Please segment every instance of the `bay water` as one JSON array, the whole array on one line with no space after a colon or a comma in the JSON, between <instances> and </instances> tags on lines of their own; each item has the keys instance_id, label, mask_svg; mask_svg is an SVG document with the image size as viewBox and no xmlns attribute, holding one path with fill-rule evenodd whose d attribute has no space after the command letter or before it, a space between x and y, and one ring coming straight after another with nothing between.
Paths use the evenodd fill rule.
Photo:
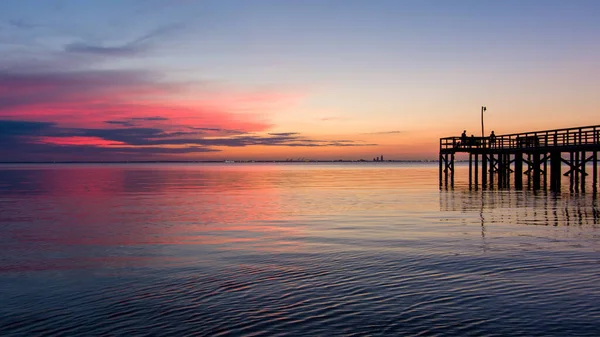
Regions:
<instances>
[{"instance_id":1,"label":"bay water","mask_svg":"<svg viewBox=\"0 0 600 337\"><path fill-rule=\"evenodd\" d=\"M468 189L464 167L459 167L454 188L439 189L437 163L283 163L165 164L0 164L0 336L187 336L367 336L468 336L599 336L600 328L600 213L595 193Z\"/></svg>"}]
</instances>

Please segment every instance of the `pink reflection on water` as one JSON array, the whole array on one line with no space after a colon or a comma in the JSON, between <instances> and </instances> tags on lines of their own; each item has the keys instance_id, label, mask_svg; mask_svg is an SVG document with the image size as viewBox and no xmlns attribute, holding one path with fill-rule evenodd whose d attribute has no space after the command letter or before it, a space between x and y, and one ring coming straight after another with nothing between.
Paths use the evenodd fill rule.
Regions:
<instances>
[{"instance_id":1,"label":"pink reflection on water","mask_svg":"<svg viewBox=\"0 0 600 337\"><path fill-rule=\"evenodd\" d=\"M97 252L122 247L146 246L145 253L164 254L164 245L218 245L225 249L238 249L263 240L272 246L291 247L282 239L299 235L302 228L277 225L289 219L283 210L279 189L274 186L271 178L277 172L276 168L262 166L246 169L200 166L171 168L167 166L136 166L131 168L126 165L86 166L77 165L57 168L27 168L13 174L12 181L19 181L16 188L7 190L11 207L1 215L3 220L12 223L6 234L8 250L15 256L23 256L6 262L4 270L13 270L14 263L22 265L20 270L39 270L39 260L51 259L50 269L62 269L70 259L74 268L82 267L81 256L92 255L86 260L90 263L106 264L102 258L96 259L98 254L116 254ZM63 260L63 254L71 257Z\"/></svg>"}]
</instances>

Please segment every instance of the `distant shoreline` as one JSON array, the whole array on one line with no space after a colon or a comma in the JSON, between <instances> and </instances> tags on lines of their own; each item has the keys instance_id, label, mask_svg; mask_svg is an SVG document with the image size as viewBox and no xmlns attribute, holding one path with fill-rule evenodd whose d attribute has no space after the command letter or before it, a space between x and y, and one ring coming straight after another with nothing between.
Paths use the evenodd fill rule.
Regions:
<instances>
[{"instance_id":1,"label":"distant shoreline","mask_svg":"<svg viewBox=\"0 0 600 337\"><path fill-rule=\"evenodd\" d=\"M356 160L309 160L303 161L269 160L222 160L218 161L48 161L26 162L0 162L0 164L193 164L197 163L202 164L210 164L214 163L229 164L267 163L379 163L430 163L437 162L437 160L392 160L378 161Z\"/></svg>"}]
</instances>

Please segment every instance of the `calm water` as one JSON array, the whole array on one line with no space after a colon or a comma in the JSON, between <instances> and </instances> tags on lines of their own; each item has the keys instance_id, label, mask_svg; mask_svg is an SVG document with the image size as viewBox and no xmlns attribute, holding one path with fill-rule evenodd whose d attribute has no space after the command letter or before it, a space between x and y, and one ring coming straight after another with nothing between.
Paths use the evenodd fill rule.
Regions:
<instances>
[{"instance_id":1,"label":"calm water","mask_svg":"<svg viewBox=\"0 0 600 337\"><path fill-rule=\"evenodd\" d=\"M59 335L208 335L212 336L333 335L540 335L549 336L600 335L600 214L594 194L552 193L524 191L470 191L459 178L453 191L439 191L436 164L377 164L81 165L0 165L0 336Z\"/></svg>"}]
</instances>

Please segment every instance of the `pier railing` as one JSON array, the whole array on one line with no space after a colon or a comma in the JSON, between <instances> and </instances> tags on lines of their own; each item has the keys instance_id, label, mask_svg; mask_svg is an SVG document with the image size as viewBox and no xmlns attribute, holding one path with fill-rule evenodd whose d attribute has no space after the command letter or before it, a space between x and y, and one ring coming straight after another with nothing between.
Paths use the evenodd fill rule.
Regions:
<instances>
[{"instance_id":1,"label":"pier railing","mask_svg":"<svg viewBox=\"0 0 600 337\"><path fill-rule=\"evenodd\" d=\"M595 126L580 127L540 131L500 135L495 136L495 138L485 137L448 137L440 139L440 151L447 150L455 152L470 151L476 149L515 150L520 149L525 150L531 150L545 148L562 148L587 146L600 146L600 125Z\"/></svg>"}]
</instances>

